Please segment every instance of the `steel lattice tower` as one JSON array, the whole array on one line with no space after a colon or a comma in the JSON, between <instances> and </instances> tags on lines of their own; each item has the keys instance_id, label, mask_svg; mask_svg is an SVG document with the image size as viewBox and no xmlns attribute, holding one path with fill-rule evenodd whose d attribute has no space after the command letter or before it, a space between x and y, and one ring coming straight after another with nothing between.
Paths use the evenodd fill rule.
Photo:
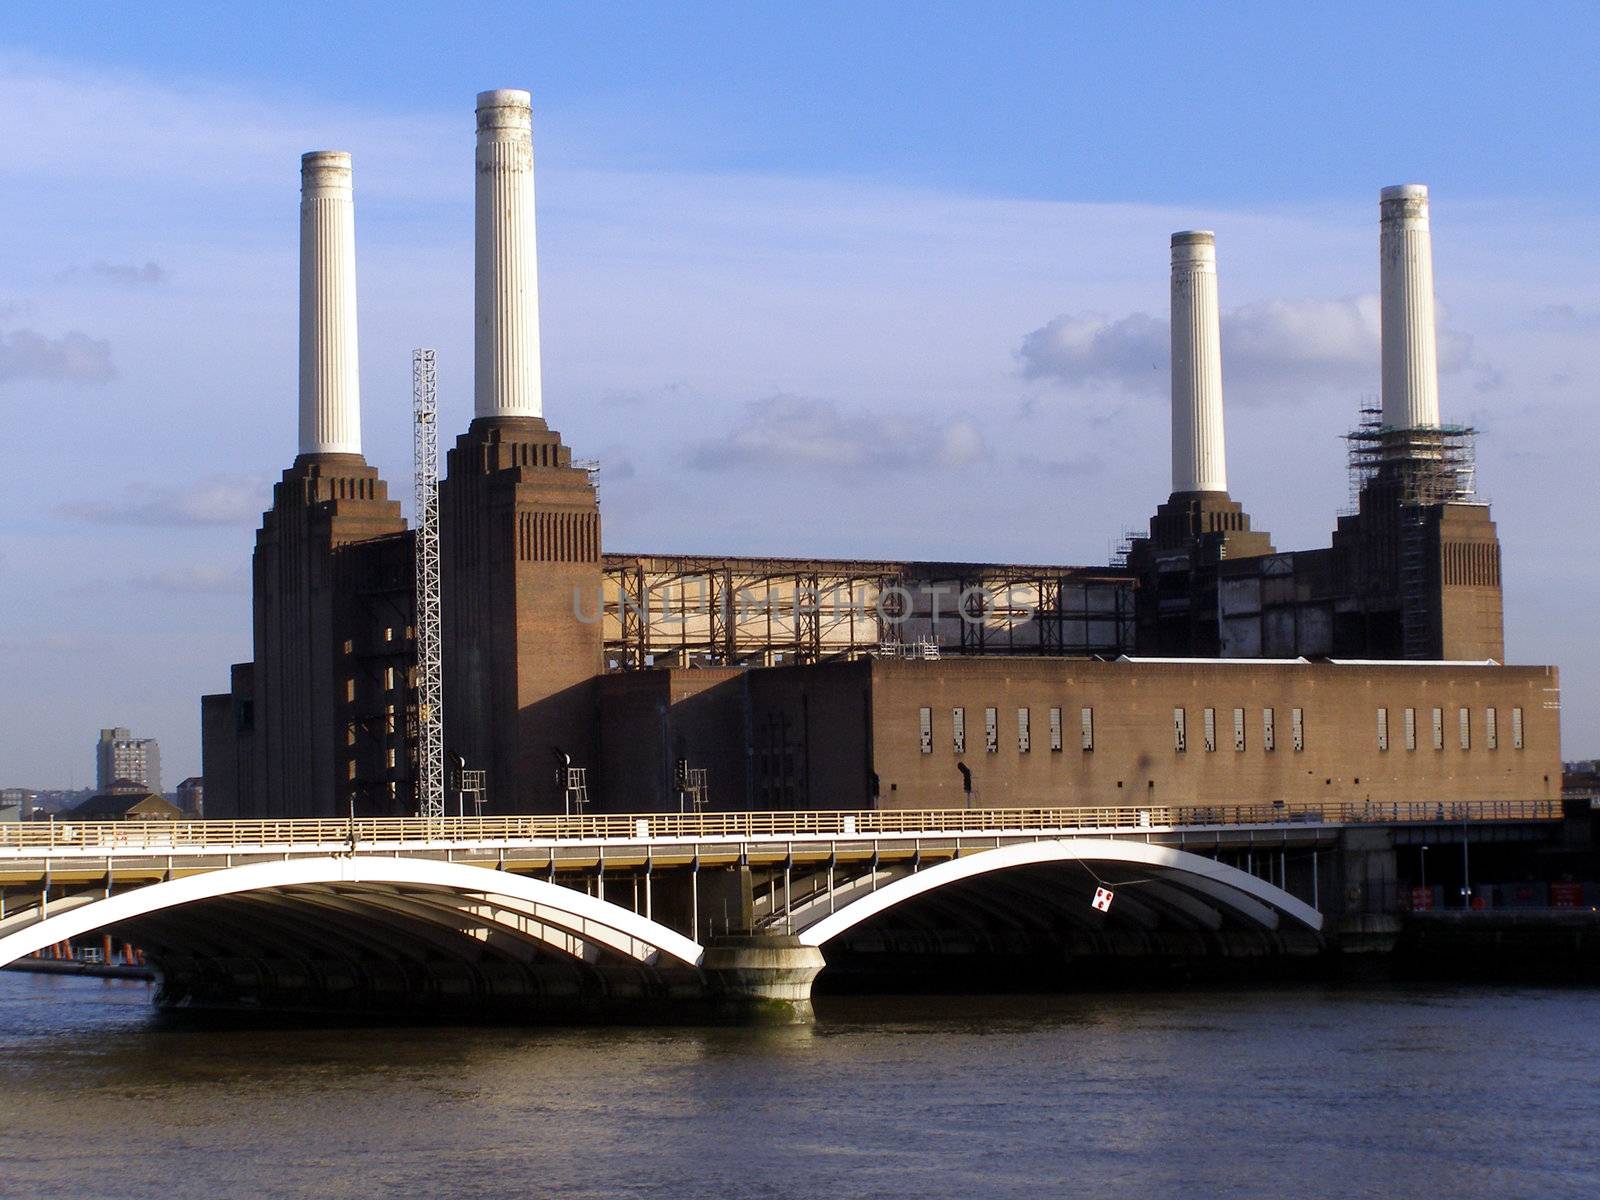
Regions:
<instances>
[{"instance_id":1,"label":"steel lattice tower","mask_svg":"<svg viewBox=\"0 0 1600 1200\"><path fill-rule=\"evenodd\" d=\"M417 797L420 816L443 817L445 790L442 687L442 641L440 617L440 583L436 355L433 349L420 348L413 351L415 535L415 627L417 710Z\"/></svg>"}]
</instances>

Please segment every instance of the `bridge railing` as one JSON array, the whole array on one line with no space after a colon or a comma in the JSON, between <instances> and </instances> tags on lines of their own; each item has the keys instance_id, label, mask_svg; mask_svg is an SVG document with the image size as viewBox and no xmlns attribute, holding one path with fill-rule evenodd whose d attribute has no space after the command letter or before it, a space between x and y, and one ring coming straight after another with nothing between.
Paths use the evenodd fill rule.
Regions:
<instances>
[{"instance_id":1,"label":"bridge railing","mask_svg":"<svg viewBox=\"0 0 1600 1200\"><path fill-rule=\"evenodd\" d=\"M744 840L818 836L843 838L926 834L977 835L1009 831L1136 830L1160 828L1298 824L1459 823L1475 821L1558 819L1562 813L1559 799L1454 802L1338 803L1310 806L1242 804L1001 809L837 810L482 817L80 822L69 819L0 825L0 849L102 848L110 851L315 846L338 844L539 841Z\"/></svg>"}]
</instances>

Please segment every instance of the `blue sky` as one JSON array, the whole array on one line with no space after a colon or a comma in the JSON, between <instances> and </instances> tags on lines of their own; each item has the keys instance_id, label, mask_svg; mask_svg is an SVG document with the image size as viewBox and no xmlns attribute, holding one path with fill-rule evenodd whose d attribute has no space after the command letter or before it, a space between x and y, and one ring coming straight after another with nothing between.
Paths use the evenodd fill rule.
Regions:
<instances>
[{"instance_id":1,"label":"blue sky","mask_svg":"<svg viewBox=\"0 0 1600 1200\"><path fill-rule=\"evenodd\" d=\"M412 345L439 346L446 430L464 427L469 406L472 94L485 87L526 86L535 97L547 414L581 455L600 457L607 548L1097 562L1166 495L1166 237L1175 228L1215 227L1220 247L1231 488L1283 548L1322 545L1346 496L1340 435L1375 386L1376 198L1381 185L1418 180L1433 188L1445 417L1481 426L1480 477L1506 543L1508 657L1563 666L1567 757L1600 753L1592 486L1576 466L1599 436L1600 114L1591 86L1600 22L1589 6L497 5L461 9L319 4L285 12L168 4L157 19L135 9L66 4L9 8L0 62L0 406L10 431L0 450L0 785L85 783L95 728L116 722L162 739L168 782L198 770L198 693L223 687L228 663L248 656L247 555L267 486L294 454L296 186L300 151L336 147L355 153L366 452L401 496L410 493L406 374Z\"/></svg>"}]
</instances>

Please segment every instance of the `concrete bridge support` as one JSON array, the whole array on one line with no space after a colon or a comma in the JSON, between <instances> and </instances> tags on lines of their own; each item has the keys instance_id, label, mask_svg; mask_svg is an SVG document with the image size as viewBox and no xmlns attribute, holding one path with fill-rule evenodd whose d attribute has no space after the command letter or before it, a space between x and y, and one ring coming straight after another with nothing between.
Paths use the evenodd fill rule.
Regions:
<instances>
[{"instance_id":1,"label":"concrete bridge support","mask_svg":"<svg viewBox=\"0 0 1600 1200\"><path fill-rule=\"evenodd\" d=\"M803 1023L812 1020L811 986L826 963L820 948L803 943L798 936L778 934L720 936L707 947L702 964L716 1012L727 1018L772 1023Z\"/></svg>"}]
</instances>

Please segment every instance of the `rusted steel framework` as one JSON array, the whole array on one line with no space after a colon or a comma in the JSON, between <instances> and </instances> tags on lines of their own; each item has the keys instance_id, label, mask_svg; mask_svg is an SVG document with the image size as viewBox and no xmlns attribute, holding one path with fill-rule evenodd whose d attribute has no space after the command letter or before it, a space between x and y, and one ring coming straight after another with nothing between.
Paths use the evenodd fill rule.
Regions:
<instances>
[{"instance_id":1,"label":"rusted steel framework","mask_svg":"<svg viewBox=\"0 0 1600 1200\"><path fill-rule=\"evenodd\" d=\"M1124 573L1103 568L956 563L608 554L603 557L605 653L608 669L622 670L653 666L765 665L814 662L883 652L913 642L960 654L1115 655L1133 650L1132 580Z\"/></svg>"}]
</instances>

